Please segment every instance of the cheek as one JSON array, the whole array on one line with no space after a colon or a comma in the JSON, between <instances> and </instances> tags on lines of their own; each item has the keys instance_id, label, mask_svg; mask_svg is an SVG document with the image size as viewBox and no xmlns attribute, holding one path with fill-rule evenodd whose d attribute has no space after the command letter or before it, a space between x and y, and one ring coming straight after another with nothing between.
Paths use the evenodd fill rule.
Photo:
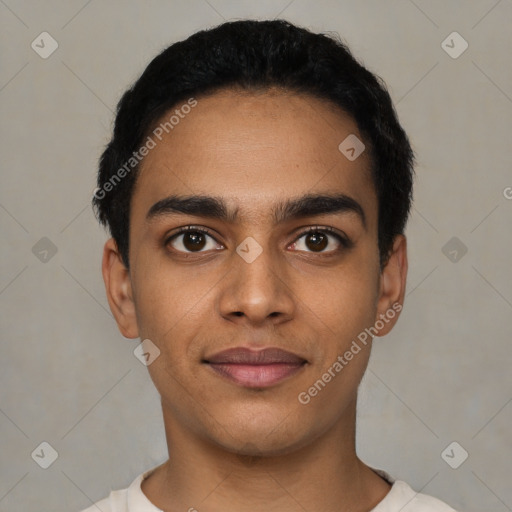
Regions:
<instances>
[{"instance_id":1,"label":"cheek","mask_svg":"<svg viewBox=\"0 0 512 512\"><path fill-rule=\"evenodd\" d=\"M304 314L311 318L311 320L337 340L334 344L339 351L363 330L373 324L376 312L378 297L378 273L374 271L372 261L367 265L363 265L360 260L354 263L349 262L335 271L316 276L310 279L302 279L297 285L299 290L297 294L304 306Z\"/></svg>"},{"instance_id":2,"label":"cheek","mask_svg":"<svg viewBox=\"0 0 512 512\"><path fill-rule=\"evenodd\" d=\"M177 270L173 270L155 261L155 265L145 265L139 269L135 298L139 330L141 339L149 339L160 349L160 355L147 369L160 395L175 403L182 400L183 389L188 389L194 376L194 369L200 357L196 341L200 339L199 335L204 326L204 322L209 295L204 293L212 287L199 280L191 278L186 274Z\"/></svg>"},{"instance_id":3,"label":"cheek","mask_svg":"<svg viewBox=\"0 0 512 512\"><path fill-rule=\"evenodd\" d=\"M149 371L155 373L161 365L175 376L179 375L183 376L190 375L195 364L200 360L205 331L211 332L207 324L215 321L212 314L214 297L220 277L218 270L204 268L203 270L189 266L180 266L173 264L166 258L158 257L148 251L147 259L140 258L141 263L136 270L136 284L134 298L136 305L138 327L141 339L148 338L159 347L161 352L160 365L150 365Z\"/></svg>"},{"instance_id":4,"label":"cheek","mask_svg":"<svg viewBox=\"0 0 512 512\"><path fill-rule=\"evenodd\" d=\"M134 298L136 305L138 326L142 336L158 339L175 336L177 330L182 332L184 323L189 325L206 299L205 292L212 287L206 280L196 278L188 271L184 271L176 266L172 268L164 258L158 258L140 253L140 264L135 268L134 277L136 285L134 291Z\"/></svg>"}]
</instances>

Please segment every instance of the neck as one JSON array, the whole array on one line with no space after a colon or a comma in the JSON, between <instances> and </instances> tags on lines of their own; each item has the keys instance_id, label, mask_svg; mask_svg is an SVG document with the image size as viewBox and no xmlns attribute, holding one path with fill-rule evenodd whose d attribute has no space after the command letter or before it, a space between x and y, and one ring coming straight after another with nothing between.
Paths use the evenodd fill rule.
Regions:
<instances>
[{"instance_id":1,"label":"neck","mask_svg":"<svg viewBox=\"0 0 512 512\"><path fill-rule=\"evenodd\" d=\"M321 436L304 446L279 455L252 456L233 453L207 439L201 438L177 422L167 410L163 409L169 455L169 460L157 468L142 484L142 489L151 502L166 512L196 509L200 512L230 511L245 512L298 512L319 510L328 511L369 511L380 502L389 491L391 486L358 459L355 450L355 402L346 416Z\"/></svg>"}]
</instances>

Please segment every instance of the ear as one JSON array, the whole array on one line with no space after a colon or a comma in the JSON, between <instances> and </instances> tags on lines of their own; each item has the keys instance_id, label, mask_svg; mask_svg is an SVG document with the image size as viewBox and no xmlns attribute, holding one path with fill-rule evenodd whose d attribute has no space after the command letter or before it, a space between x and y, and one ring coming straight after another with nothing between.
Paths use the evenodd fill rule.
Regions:
<instances>
[{"instance_id":1,"label":"ear","mask_svg":"<svg viewBox=\"0 0 512 512\"><path fill-rule=\"evenodd\" d=\"M378 331L377 336L383 336L389 333L395 324L402 309L404 299L408 266L407 255L407 245L405 235L397 235L394 240L393 246L388 260L381 272L380 281L380 291L377 306L377 314L375 320L375 324Z\"/></svg>"},{"instance_id":2,"label":"ear","mask_svg":"<svg viewBox=\"0 0 512 512\"><path fill-rule=\"evenodd\" d=\"M139 336L132 291L131 278L128 270L124 264L113 237L105 243L103 254L102 267L102 272L105 285L108 302L111 310L114 316L121 334L127 338L136 338Z\"/></svg>"}]
</instances>

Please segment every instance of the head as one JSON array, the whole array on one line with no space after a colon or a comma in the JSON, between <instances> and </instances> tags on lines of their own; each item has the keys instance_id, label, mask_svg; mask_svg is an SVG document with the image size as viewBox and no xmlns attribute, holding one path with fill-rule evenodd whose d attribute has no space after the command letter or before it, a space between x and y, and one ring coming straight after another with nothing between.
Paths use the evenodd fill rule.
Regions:
<instances>
[{"instance_id":1,"label":"head","mask_svg":"<svg viewBox=\"0 0 512 512\"><path fill-rule=\"evenodd\" d=\"M276 453L307 444L344 418L353 417L357 387L367 365L373 335L385 335L395 324L404 297L407 263L404 232L412 196L413 153L382 81L362 66L341 41L277 20L229 22L174 44L157 56L119 102L113 136L101 157L97 189L93 201L99 220L109 228L112 238L104 245L103 272L110 305L123 336L151 340L161 353L147 368L161 396L166 418L227 449L242 452L249 438L260 453ZM293 353L303 361L300 371L270 386L248 387L234 383L213 371L208 361L219 351L241 346L256 350L273 346ZM305 400L297 399L327 372L331 377Z\"/></svg>"}]
</instances>

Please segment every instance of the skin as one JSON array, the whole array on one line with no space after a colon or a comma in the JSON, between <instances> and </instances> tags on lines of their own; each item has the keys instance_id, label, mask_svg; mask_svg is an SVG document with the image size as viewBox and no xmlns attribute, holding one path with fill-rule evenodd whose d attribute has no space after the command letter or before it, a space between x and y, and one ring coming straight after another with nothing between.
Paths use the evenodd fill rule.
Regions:
<instances>
[{"instance_id":1,"label":"skin","mask_svg":"<svg viewBox=\"0 0 512 512\"><path fill-rule=\"evenodd\" d=\"M170 458L143 481L142 490L156 506L168 512L196 508L199 512L228 511L369 511L385 497L391 487L358 458L355 449L355 424L357 389L367 365L371 343L365 347L305 406L298 401L299 392L307 391L338 358L348 350L353 340L397 303L403 304L407 270L406 239L397 235L386 267L380 269L377 239L377 196L370 176L367 152L350 162L337 147L351 133L362 139L355 122L337 107L310 96L272 89L256 93L226 90L198 99L198 105L144 158L131 203L129 270L125 267L113 239L106 241L103 258L103 272L109 304L123 336L151 340L162 352L147 368L160 395ZM296 353L308 361L300 372L269 388L251 389L237 385L213 372L202 360L218 351L239 346L259 348L277 347ZM355 212L324 214L275 223L270 211L277 202L307 194L331 194L335 192L348 195L360 204L366 216L366 227ZM145 218L152 205L172 194L222 197L230 208L238 208L239 218L232 222L178 213ZM354 242L352 248L344 248L328 233L328 245L319 252L303 232L309 226L333 227ZM202 252L189 252L183 234L165 245L170 235L188 224L211 229L216 239L206 236ZM249 236L262 247L262 253L249 264L235 250ZM386 335L398 319L397 313L377 335Z\"/></svg>"}]
</instances>

